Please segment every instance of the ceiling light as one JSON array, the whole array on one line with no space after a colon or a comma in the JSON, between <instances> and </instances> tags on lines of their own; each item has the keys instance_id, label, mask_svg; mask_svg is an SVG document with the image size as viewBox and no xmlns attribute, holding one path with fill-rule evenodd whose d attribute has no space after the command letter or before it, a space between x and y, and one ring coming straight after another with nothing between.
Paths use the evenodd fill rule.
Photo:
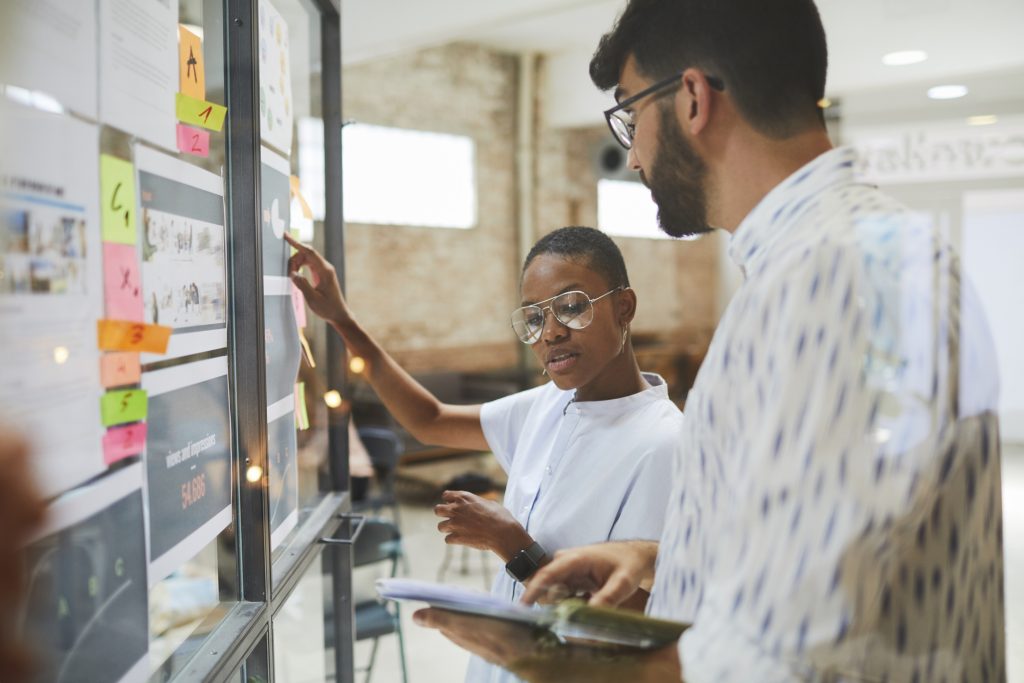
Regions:
<instances>
[{"instance_id":1,"label":"ceiling light","mask_svg":"<svg viewBox=\"0 0 1024 683\"><path fill-rule=\"evenodd\" d=\"M915 64L925 61L927 58L927 53L921 50L906 50L887 53L882 58L883 65L892 66L903 66Z\"/></svg>"},{"instance_id":2,"label":"ceiling light","mask_svg":"<svg viewBox=\"0 0 1024 683\"><path fill-rule=\"evenodd\" d=\"M994 124L998 121L998 117L995 115L978 115L974 116L967 117L967 124L973 126L982 126Z\"/></svg>"},{"instance_id":3,"label":"ceiling light","mask_svg":"<svg viewBox=\"0 0 1024 683\"><path fill-rule=\"evenodd\" d=\"M968 87L958 84L949 84L932 87L928 90L927 94L929 98L937 100L944 100L961 98L968 94Z\"/></svg>"},{"instance_id":4,"label":"ceiling light","mask_svg":"<svg viewBox=\"0 0 1024 683\"><path fill-rule=\"evenodd\" d=\"M832 106L833 103L831 99L827 97L823 97L817 102L817 106L822 109L827 109Z\"/></svg>"}]
</instances>

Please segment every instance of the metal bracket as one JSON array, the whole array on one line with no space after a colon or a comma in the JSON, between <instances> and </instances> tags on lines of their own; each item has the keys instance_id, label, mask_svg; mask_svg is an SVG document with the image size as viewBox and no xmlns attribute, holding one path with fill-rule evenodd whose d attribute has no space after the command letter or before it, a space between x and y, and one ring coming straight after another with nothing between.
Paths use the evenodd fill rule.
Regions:
<instances>
[{"instance_id":1,"label":"metal bracket","mask_svg":"<svg viewBox=\"0 0 1024 683\"><path fill-rule=\"evenodd\" d=\"M366 515L358 515L347 513L343 513L338 517L350 521L355 521L357 524L355 529L352 533L350 538L346 539L338 539L327 537L320 538L318 542L322 544L331 545L351 545L355 543L361 532L367 519Z\"/></svg>"}]
</instances>

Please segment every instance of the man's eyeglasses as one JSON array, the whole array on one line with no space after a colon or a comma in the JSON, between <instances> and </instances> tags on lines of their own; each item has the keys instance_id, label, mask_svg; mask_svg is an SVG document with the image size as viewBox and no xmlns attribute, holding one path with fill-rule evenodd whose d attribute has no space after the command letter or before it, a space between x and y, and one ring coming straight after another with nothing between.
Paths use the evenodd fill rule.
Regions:
<instances>
[{"instance_id":1,"label":"man's eyeglasses","mask_svg":"<svg viewBox=\"0 0 1024 683\"><path fill-rule=\"evenodd\" d=\"M658 82L634 95L620 102L615 106L605 111L604 115L611 131L618 142L627 150L631 148L635 130L635 124L633 120L633 113L625 110L641 99L650 95L671 85L679 83L685 70ZM725 91L725 84L719 77L704 75L710 87L720 91Z\"/></svg>"},{"instance_id":2,"label":"man's eyeglasses","mask_svg":"<svg viewBox=\"0 0 1024 683\"><path fill-rule=\"evenodd\" d=\"M622 285L592 299L582 291L568 291L533 305L525 306L514 311L511 317L512 327L521 341L531 345L539 341L546 321L545 310L550 310L557 321L571 329L577 330L584 329L592 323L594 318L594 303L615 292L625 289Z\"/></svg>"}]
</instances>

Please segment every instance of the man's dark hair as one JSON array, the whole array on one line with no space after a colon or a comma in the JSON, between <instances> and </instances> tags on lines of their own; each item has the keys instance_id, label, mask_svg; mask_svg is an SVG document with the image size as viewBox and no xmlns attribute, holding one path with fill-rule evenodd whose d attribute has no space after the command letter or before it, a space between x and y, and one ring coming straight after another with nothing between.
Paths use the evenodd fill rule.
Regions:
<instances>
[{"instance_id":1,"label":"man's dark hair","mask_svg":"<svg viewBox=\"0 0 1024 683\"><path fill-rule=\"evenodd\" d=\"M544 236L532 247L523 264L523 273L536 257L543 254L552 254L569 258L582 260L589 268L602 275L611 287L629 287L629 281L623 257L617 245L604 233L594 228L577 226L571 226L558 229Z\"/></svg>"},{"instance_id":2,"label":"man's dark hair","mask_svg":"<svg viewBox=\"0 0 1024 683\"><path fill-rule=\"evenodd\" d=\"M654 82L693 66L723 80L728 93L745 119L763 134L781 140L825 122L818 103L824 96L827 67L827 46L820 16L813 0L630 0L612 31L603 36L590 63L591 80L604 91L616 86L628 56L633 54L639 74Z\"/></svg>"}]
</instances>

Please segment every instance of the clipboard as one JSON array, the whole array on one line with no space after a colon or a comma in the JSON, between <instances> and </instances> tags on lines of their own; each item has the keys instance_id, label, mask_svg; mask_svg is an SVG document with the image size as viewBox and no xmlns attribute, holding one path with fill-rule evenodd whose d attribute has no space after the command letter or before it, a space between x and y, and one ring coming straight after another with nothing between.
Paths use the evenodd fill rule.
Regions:
<instances>
[{"instance_id":1,"label":"clipboard","mask_svg":"<svg viewBox=\"0 0 1024 683\"><path fill-rule=\"evenodd\" d=\"M560 642L602 646L624 647L645 650L658 649L676 641L690 624L649 617L633 610L590 606L580 599L569 599L552 606L528 606L508 602L484 592L418 580L395 578L377 579L376 588L382 598L390 600L423 602L441 609L525 624L551 632Z\"/></svg>"}]
</instances>

